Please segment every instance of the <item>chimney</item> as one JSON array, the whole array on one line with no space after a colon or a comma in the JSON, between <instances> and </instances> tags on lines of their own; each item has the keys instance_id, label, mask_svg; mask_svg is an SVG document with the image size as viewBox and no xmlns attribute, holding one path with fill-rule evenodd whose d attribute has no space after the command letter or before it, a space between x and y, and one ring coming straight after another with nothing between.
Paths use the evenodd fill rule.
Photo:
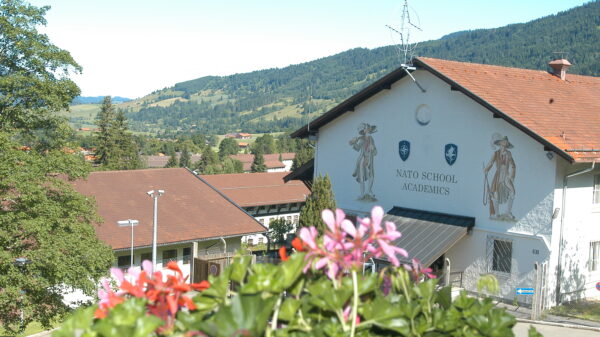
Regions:
<instances>
[{"instance_id":1,"label":"chimney","mask_svg":"<svg viewBox=\"0 0 600 337\"><path fill-rule=\"evenodd\" d=\"M563 82L566 78L567 69L571 66L571 64L568 60L564 59L559 59L549 62L549 66L553 69L553 74L560 78Z\"/></svg>"}]
</instances>

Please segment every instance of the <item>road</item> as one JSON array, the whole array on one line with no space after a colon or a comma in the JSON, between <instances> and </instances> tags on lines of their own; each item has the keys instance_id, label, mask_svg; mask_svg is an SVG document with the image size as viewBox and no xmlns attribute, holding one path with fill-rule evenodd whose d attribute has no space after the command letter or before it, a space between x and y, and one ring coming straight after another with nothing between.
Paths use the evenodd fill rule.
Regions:
<instances>
[{"instance_id":1,"label":"road","mask_svg":"<svg viewBox=\"0 0 600 337\"><path fill-rule=\"evenodd\" d=\"M546 325L533 324L533 325L544 337L600 337L600 332L587 330L552 326ZM528 337L528 332L529 328L532 324L526 323L520 323L519 321L513 330L516 337Z\"/></svg>"}]
</instances>

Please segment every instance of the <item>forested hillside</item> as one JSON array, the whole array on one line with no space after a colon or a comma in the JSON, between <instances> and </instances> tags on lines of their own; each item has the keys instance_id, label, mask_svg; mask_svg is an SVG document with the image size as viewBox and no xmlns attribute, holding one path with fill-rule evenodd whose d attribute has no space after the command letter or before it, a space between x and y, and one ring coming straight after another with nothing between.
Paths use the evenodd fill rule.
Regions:
<instances>
[{"instance_id":1,"label":"forested hillside","mask_svg":"<svg viewBox=\"0 0 600 337\"><path fill-rule=\"evenodd\" d=\"M172 87L157 91L143 98L119 105L126 111L134 129L141 131L197 131L207 134L221 134L234 131L255 132L270 132L294 129L340 102L386 73L398 67L400 62L393 45L370 50L359 48L313 61L278 69L270 69L222 77L210 76L179 83ZM458 32L450 34L438 40L424 42L418 47L417 54L423 56L534 69L547 69L547 62L558 56L553 52L564 52L573 65L569 70L573 73L600 76L600 0L570 10L522 24L514 24L499 28Z\"/></svg>"}]
</instances>

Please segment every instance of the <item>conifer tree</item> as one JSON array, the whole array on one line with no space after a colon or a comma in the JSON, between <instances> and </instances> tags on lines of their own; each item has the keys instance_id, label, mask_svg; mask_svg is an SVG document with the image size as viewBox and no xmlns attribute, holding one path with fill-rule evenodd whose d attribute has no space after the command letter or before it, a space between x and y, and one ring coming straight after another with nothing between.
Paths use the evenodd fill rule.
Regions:
<instances>
[{"instance_id":1,"label":"conifer tree","mask_svg":"<svg viewBox=\"0 0 600 337\"><path fill-rule=\"evenodd\" d=\"M174 150L170 150L167 154L169 157L169 159L165 167L168 168L178 167L179 165L178 159L176 154Z\"/></svg>"},{"instance_id":2,"label":"conifer tree","mask_svg":"<svg viewBox=\"0 0 600 337\"><path fill-rule=\"evenodd\" d=\"M114 169L118 170L127 169L136 169L141 167L142 163L139 157L139 149L132 136L128 131L127 120L122 110L116 112L110 96L105 96L101 108L96 120L98 131L96 135L97 143L96 158L97 156L97 163L108 169Z\"/></svg>"},{"instance_id":3,"label":"conifer tree","mask_svg":"<svg viewBox=\"0 0 600 337\"><path fill-rule=\"evenodd\" d=\"M96 163L102 165L108 165L112 162L113 156L112 150L115 148L113 130L113 122L115 115L114 107L112 104L110 96L105 96L101 108L101 109L96 118L96 124L98 127L98 131L96 135Z\"/></svg>"},{"instance_id":4,"label":"conifer tree","mask_svg":"<svg viewBox=\"0 0 600 337\"><path fill-rule=\"evenodd\" d=\"M299 220L299 227L306 227L315 226L321 235L325 229L325 225L321 217L321 212L326 209L336 210L336 205L335 198L333 193L329 176L325 175L316 177L313 182L311 195L308 197L304 206L301 210Z\"/></svg>"},{"instance_id":5,"label":"conifer tree","mask_svg":"<svg viewBox=\"0 0 600 337\"><path fill-rule=\"evenodd\" d=\"M190 167L191 163L191 155L187 146L188 145L184 146L182 150L181 155L179 162L179 166L182 167Z\"/></svg>"},{"instance_id":6,"label":"conifer tree","mask_svg":"<svg viewBox=\"0 0 600 337\"><path fill-rule=\"evenodd\" d=\"M254 153L254 158L253 162L251 166L251 172L255 173L256 172L266 172L267 167L266 166L264 160L264 155L262 151L262 149L258 148Z\"/></svg>"},{"instance_id":7,"label":"conifer tree","mask_svg":"<svg viewBox=\"0 0 600 337\"><path fill-rule=\"evenodd\" d=\"M301 145L299 149L296 153L292 166L292 170L294 170L298 168L307 162L311 160L314 156L314 148L309 144L311 143L306 142Z\"/></svg>"}]
</instances>

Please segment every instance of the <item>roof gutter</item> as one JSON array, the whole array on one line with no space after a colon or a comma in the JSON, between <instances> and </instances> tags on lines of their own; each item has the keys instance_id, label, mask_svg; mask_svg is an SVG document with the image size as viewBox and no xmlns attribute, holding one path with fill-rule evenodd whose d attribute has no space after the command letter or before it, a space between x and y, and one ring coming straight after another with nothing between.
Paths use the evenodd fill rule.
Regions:
<instances>
[{"instance_id":1,"label":"roof gutter","mask_svg":"<svg viewBox=\"0 0 600 337\"><path fill-rule=\"evenodd\" d=\"M501 118L510 124L514 126L536 140L547 148L561 156L570 163L574 163L574 158L565 151L559 148L542 137L528 128L501 111L485 100L446 76L418 58L414 58L414 63L428 71L443 81L450 85L452 90L460 91L467 96L493 113L495 117Z\"/></svg>"},{"instance_id":2,"label":"roof gutter","mask_svg":"<svg viewBox=\"0 0 600 337\"><path fill-rule=\"evenodd\" d=\"M568 184L568 179L572 177L590 172L594 170L595 164L594 160L591 167L569 174L565 175L563 182L562 199L561 208L562 206L561 215L559 237L559 245L558 254L557 269L556 292L556 305L559 305L561 302L561 289L562 267L563 241L564 227L566 208L566 200Z\"/></svg>"}]
</instances>

